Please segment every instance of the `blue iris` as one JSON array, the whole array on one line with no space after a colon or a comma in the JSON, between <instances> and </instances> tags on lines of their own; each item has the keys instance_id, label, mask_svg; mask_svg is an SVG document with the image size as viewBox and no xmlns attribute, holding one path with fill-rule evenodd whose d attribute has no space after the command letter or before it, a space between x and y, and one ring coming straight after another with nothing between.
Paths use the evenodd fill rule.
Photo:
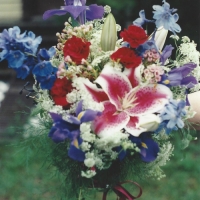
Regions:
<instances>
[{"instance_id":1,"label":"blue iris","mask_svg":"<svg viewBox=\"0 0 200 200\"><path fill-rule=\"evenodd\" d=\"M51 116L54 122L54 123L49 133L49 137L56 143L64 142L67 138L71 141L70 146L68 153L69 157L70 157L75 160L82 161L85 159L85 155L79 147L81 145L82 141L81 137L80 136L80 127L81 123L86 122L92 121L98 116L102 113L88 109L84 111L83 112L82 105L82 101L80 101L77 107L75 116L71 115L67 115L67 120L65 120L59 115L54 113L50 113Z\"/></svg>"},{"instance_id":2,"label":"blue iris","mask_svg":"<svg viewBox=\"0 0 200 200\"><path fill-rule=\"evenodd\" d=\"M157 143L151 138L149 133L142 133L139 137L135 137L131 135L130 138L130 139L133 143L137 144L138 148L140 149L141 159L142 161L146 162L150 162L154 161L157 157L159 151L159 147Z\"/></svg>"},{"instance_id":3,"label":"blue iris","mask_svg":"<svg viewBox=\"0 0 200 200\"><path fill-rule=\"evenodd\" d=\"M61 9L57 9L47 10L43 15L43 19L47 19L52 16L55 15L64 15L67 13L71 14L71 15L76 21L77 17L80 24L84 24L86 19L90 21L96 19L100 19L102 18L104 13L104 9L103 6L99 6L95 4L89 5L91 6L86 6L86 1L84 0L65 0L65 6L62 6Z\"/></svg>"}]
</instances>

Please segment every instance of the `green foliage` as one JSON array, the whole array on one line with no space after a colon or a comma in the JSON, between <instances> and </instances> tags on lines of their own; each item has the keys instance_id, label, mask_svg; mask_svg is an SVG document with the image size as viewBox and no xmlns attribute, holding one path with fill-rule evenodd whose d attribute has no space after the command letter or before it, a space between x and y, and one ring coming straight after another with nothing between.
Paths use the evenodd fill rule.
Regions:
<instances>
[{"instance_id":1,"label":"green foliage","mask_svg":"<svg viewBox=\"0 0 200 200\"><path fill-rule=\"evenodd\" d=\"M190 199L199 199L200 193L192 191L200 185L200 180L197 178L200 171L199 164L200 160L198 144L200 143L192 141L191 145L183 151L183 147L182 140L189 140L196 135L189 128L179 133L173 133L171 139L175 145L174 157L167 164L167 166L163 167L163 171L167 174L167 178L161 181L151 179L147 177L155 177L161 173L159 166L162 166L163 159L157 162L148 164L141 162L139 156L127 157L123 162L117 161L112 165L110 169L99 171L93 180L81 177L80 173L83 167L79 162L74 161L67 156L68 142L56 144L51 141L48 134L51 125L43 120L39 120L29 126L26 126L25 135L27 138L20 141L16 138L11 142L17 142L16 145L7 145L3 142L0 148L0 158L1 162L0 169L2 173L0 185L0 199L5 200L24 200L28 199L33 200L52 200L84 200L101 199L103 190L107 184L111 189L116 183L127 180L132 180L137 182L143 187L143 196L139 199L144 200L148 199L152 200L169 199L175 200L180 197L184 192L183 200ZM116 195L110 189L109 200L116 199ZM129 190L137 194L137 187L133 188L128 186ZM153 166L159 170L152 173L148 170ZM21 132L21 138L25 132ZM156 189L157 193L152 193ZM158 142L160 138L156 138ZM187 194L185 192L187 188Z\"/></svg>"}]
</instances>

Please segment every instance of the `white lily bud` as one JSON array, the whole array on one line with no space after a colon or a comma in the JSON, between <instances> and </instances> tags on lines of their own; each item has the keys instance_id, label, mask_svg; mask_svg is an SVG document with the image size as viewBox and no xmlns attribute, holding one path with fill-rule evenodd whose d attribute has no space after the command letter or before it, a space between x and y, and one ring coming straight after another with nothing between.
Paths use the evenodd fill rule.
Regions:
<instances>
[{"instance_id":1,"label":"white lily bud","mask_svg":"<svg viewBox=\"0 0 200 200\"><path fill-rule=\"evenodd\" d=\"M105 22L102 29L101 40L101 47L103 51L110 51L115 49L115 47L117 39L116 23L115 19L111 13L110 12L106 18Z\"/></svg>"},{"instance_id":2,"label":"white lily bud","mask_svg":"<svg viewBox=\"0 0 200 200\"><path fill-rule=\"evenodd\" d=\"M156 44L157 48L161 51L164 45L168 32L169 31L163 28L165 27L159 27L156 32L155 37L154 39Z\"/></svg>"},{"instance_id":3,"label":"white lily bud","mask_svg":"<svg viewBox=\"0 0 200 200\"><path fill-rule=\"evenodd\" d=\"M158 115L152 114L148 114L150 115L145 115L141 117L138 124L137 123L137 128L142 128L147 130L145 131L155 131L158 127L161 122L160 117L156 116Z\"/></svg>"}]
</instances>

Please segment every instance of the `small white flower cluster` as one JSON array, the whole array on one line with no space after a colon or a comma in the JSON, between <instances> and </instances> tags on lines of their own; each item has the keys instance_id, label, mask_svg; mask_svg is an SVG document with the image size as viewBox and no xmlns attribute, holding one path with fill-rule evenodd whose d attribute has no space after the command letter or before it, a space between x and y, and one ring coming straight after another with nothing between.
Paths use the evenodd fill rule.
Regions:
<instances>
[{"instance_id":1,"label":"small white flower cluster","mask_svg":"<svg viewBox=\"0 0 200 200\"><path fill-rule=\"evenodd\" d=\"M133 143L128 139L129 135L128 133L125 133L121 131L116 132L112 134L106 135L102 137L94 134L92 131L92 124L90 123L82 123L80 127L81 135L81 137L83 141L80 147L85 153L85 158L84 163L87 168L89 169L84 172L82 172L82 176L89 178L90 178L96 174L94 169L92 168L96 168L100 170L108 168L112 163L112 161L117 159L118 157L119 152L117 152L113 150L116 146L117 147L121 146L123 150L127 150L128 149L132 151L131 155L132 154L134 154L134 150L136 152L140 152L140 149ZM109 155L109 160L107 159L108 157Z\"/></svg>"},{"instance_id":2,"label":"small white flower cluster","mask_svg":"<svg viewBox=\"0 0 200 200\"><path fill-rule=\"evenodd\" d=\"M191 43L188 39L187 41L185 38L181 41L185 41L180 45L179 49L181 53L184 57L182 60L182 63L185 64L189 62L192 62L198 65L199 65L199 61L200 53L196 50L196 46L198 46L192 41Z\"/></svg>"},{"instance_id":3,"label":"small white flower cluster","mask_svg":"<svg viewBox=\"0 0 200 200\"><path fill-rule=\"evenodd\" d=\"M165 166L167 161L169 161L171 156L173 156L173 152L174 148L172 144L169 141L162 145L160 145L160 150L158 154L158 156L156 160L152 162L147 164L146 167L146 172L147 172L146 176L149 177L157 177L158 180L166 176L163 172L161 168L159 167Z\"/></svg>"}]
</instances>

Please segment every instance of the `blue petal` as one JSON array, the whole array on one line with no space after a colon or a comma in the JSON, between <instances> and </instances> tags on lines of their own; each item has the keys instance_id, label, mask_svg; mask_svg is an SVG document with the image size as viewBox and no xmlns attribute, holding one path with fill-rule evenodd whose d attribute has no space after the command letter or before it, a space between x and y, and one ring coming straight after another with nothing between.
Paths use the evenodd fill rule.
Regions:
<instances>
[{"instance_id":1,"label":"blue petal","mask_svg":"<svg viewBox=\"0 0 200 200\"><path fill-rule=\"evenodd\" d=\"M195 77L191 76L186 76L188 77L183 78L181 82L181 85L185 85L187 88L191 88L195 86L198 82Z\"/></svg>"},{"instance_id":2,"label":"blue petal","mask_svg":"<svg viewBox=\"0 0 200 200\"><path fill-rule=\"evenodd\" d=\"M45 11L44 15L43 13L43 19L45 20L54 15L58 15L59 16L64 15L69 11L58 9L54 9L50 10Z\"/></svg>"},{"instance_id":3,"label":"blue petal","mask_svg":"<svg viewBox=\"0 0 200 200\"><path fill-rule=\"evenodd\" d=\"M79 113L82 112L82 105L83 101L81 100L78 104L76 110L76 115L77 117Z\"/></svg>"},{"instance_id":4,"label":"blue petal","mask_svg":"<svg viewBox=\"0 0 200 200\"><path fill-rule=\"evenodd\" d=\"M197 65L194 63L188 63L186 64L185 64L182 66L178 68L173 69L168 73L170 74L179 73L183 76L181 77L185 77L195 68L196 68Z\"/></svg>"},{"instance_id":5,"label":"blue petal","mask_svg":"<svg viewBox=\"0 0 200 200\"><path fill-rule=\"evenodd\" d=\"M85 153L74 145L74 143L72 142L68 151L68 156L73 159L80 162L83 162L85 158ZM78 145L82 144L81 143L80 140L78 140Z\"/></svg>"},{"instance_id":6,"label":"blue petal","mask_svg":"<svg viewBox=\"0 0 200 200\"><path fill-rule=\"evenodd\" d=\"M57 77L54 75L50 75L46 77L42 76L36 76L36 79L40 84L41 89L45 89L50 90L52 88L55 81Z\"/></svg>"},{"instance_id":7,"label":"blue petal","mask_svg":"<svg viewBox=\"0 0 200 200\"><path fill-rule=\"evenodd\" d=\"M175 48L171 46L173 45L166 45L162 52L160 59L161 62L164 66L164 64L169 57L171 56L172 52L172 50Z\"/></svg>"},{"instance_id":8,"label":"blue petal","mask_svg":"<svg viewBox=\"0 0 200 200\"><path fill-rule=\"evenodd\" d=\"M87 109L84 113L80 120L82 121L80 122L86 122L93 121L96 117L101 115L101 112L92 110L91 109Z\"/></svg>"},{"instance_id":9,"label":"blue petal","mask_svg":"<svg viewBox=\"0 0 200 200\"><path fill-rule=\"evenodd\" d=\"M157 143L153 140L150 138L146 138L148 139L144 139L143 142L144 143L146 144L147 148L142 147L141 150L141 157L142 161L146 162L150 162L154 161L157 157L159 151L159 147Z\"/></svg>"},{"instance_id":10,"label":"blue petal","mask_svg":"<svg viewBox=\"0 0 200 200\"><path fill-rule=\"evenodd\" d=\"M62 6L61 8L71 14L74 19L76 19L83 11L87 9L87 6Z\"/></svg>"},{"instance_id":11,"label":"blue petal","mask_svg":"<svg viewBox=\"0 0 200 200\"><path fill-rule=\"evenodd\" d=\"M11 52L7 55L6 59L8 60L8 64L10 68L18 68L22 66L24 61L26 57L25 57L24 53L20 52L22 51L17 50L15 51L9 51Z\"/></svg>"},{"instance_id":12,"label":"blue petal","mask_svg":"<svg viewBox=\"0 0 200 200\"><path fill-rule=\"evenodd\" d=\"M49 133L49 137L56 143L62 142L66 139L68 138L69 131L67 130L60 130L54 127L52 127Z\"/></svg>"},{"instance_id":13,"label":"blue petal","mask_svg":"<svg viewBox=\"0 0 200 200\"><path fill-rule=\"evenodd\" d=\"M39 76L46 76L50 75L53 71L53 67L50 61L44 61L39 63L34 67L34 68L32 72L34 75Z\"/></svg>"},{"instance_id":14,"label":"blue petal","mask_svg":"<svg viewBox=\"0 0 200 200\"><path fill-rule=\"evenodd\" d=\"M67 6L72 5L74 5L74 0L64 0L64 4Z\"/></svg>"},{"instance_id":15,"label":"blue petal","mask_svg":"<svg viewBox=\"0 0 200 200\"><path fill-rule=\"evenodd\" d=\"M25 79L29 74L30 72L30 68L26 65L22 65L21 67L16 69L15 71L17 72L17 78Z\"/></svg>"},{"instance_id":16,"label":"blue petal","mask_svg":"<svg viewBox=\"0 0 200 200\"><path fill-rule=\"evenodd\" d=\"M103 6L99 6L95 4L93 4L88 7L90 8L86 10L86 19L90 21L96 19L100 19L102 18L104 13L104 9Z\"/></svg>"}]
</instances>

